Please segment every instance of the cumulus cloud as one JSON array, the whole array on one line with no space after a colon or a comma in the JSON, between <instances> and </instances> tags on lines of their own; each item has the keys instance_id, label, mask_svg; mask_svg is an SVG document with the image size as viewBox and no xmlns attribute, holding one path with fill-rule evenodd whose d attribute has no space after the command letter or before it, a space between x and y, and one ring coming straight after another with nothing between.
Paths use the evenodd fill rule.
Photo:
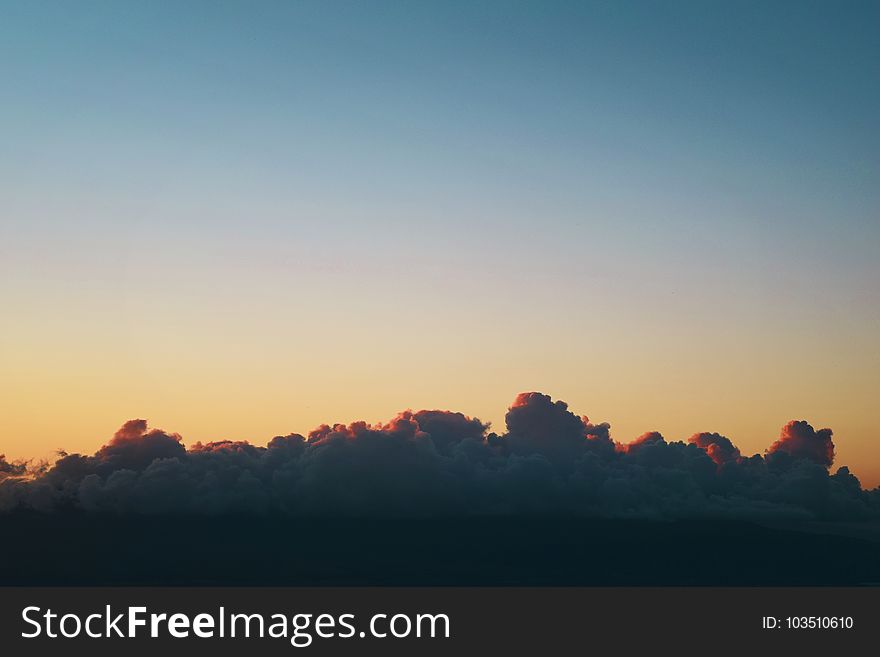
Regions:
<instances>
[{"instance_id":1,"label":"cumulus cloud","mask_svg":"<svg viewBox=\"0 0 880 657\"><path fill-rule=\"evenodd\" d=\"M880 491L866 491L846 467L828 473L835 454L830 429L815 430L803 420L787 424L765 455L744 456L728 438L716 433L696 433L686 441L669 440L653 430L626 444L614 442L608 423L595 423L570 411L567 404L536 391L519 394L506 414L506 432L497 434L477 418L443 410L404 411L386 423L324 424L307 434L276 435L264 447L241 441L222 440L185 446L181 435L150 428L142 418L126 422L107 444L92 455L64 454L52 467L30 473L0 457L0 510L27 508L49 512L72 509L89 512L123 514L241 514L412 516L544 513L592 516L665 518L698 517L859 519L880 518Z\"/></svg>"},{"instance_id":2,"label":"cumulus cloud","mask_svg":"<svg viewBox=\"0 0 880 657\"><path fill-rule=\"evenodd\" d=\"M585 426L581 418L570 412L566 403L558 400L554 401L547 395L537 392L520 393L509 409L506 418L507 429L506 442L511 453L525 455L541 455L560 467L570 466L585 447Z\"/></svg>"},{"instance_id":3,"label":"cumulus cloud","mask_svg":"<svg viewBox=\"0 0 880 657\"><path fill-rule=\"evenodd\" d=\"M656 431L650 431L641 435L629 443L620 446L619 450L625 453L634 453L646 447L665 445L666 441L660 433Z\"/></svg>"},{"instance_id":4,"label":"cumulus cloud","mask_svg":"<svg viewBox=\"0 0 880 657\"><path fill-rule=\"evenodd\" d=\"M132 469L136 470L143 469L157 459L180 457L186 453L181 437L177 434L168 434L158 429L148 430L146 419L128 420L115 434L112 440L95 454L95 459L107 470Z\"/></svg>"},{"instance_id":5,"label":"cumulus cloud","mask_svg":"<svg viewBox=\"0 0 880 657\"><path fill-rule=\"evenodd\" d=\"M834 459L834 445L832 441L832 430L827 428L818 430L814 430L812 426L803 420L793 421L786 424L781 431L780 438L770 446L767 452L769 458L779 454L786 454L791 457L810 460L829 469Z\"/></svg>"},{"instance_id":6,"label":"cumulus cloud","mask_svg":"<svg viewBox=\"0 0 880 657\"><path fill-rule=\"evenodd\" d=\"M738 462L741 458L740 450L726 437L716 433L703 432L692 435L687 441L704 450L715 463L720 466L730 463Z\"/></svg>"}]
</instances>

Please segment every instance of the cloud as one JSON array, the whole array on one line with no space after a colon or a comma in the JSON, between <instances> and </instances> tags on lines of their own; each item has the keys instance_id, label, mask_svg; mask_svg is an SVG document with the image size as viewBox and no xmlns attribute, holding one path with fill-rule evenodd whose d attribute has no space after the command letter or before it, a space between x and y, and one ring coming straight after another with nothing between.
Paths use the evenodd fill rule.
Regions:
<instances>
[{"instance_id":1,"label":"cloud","mask_svg":"<svg viewBox=\"0 0 880 657\"><path fill-rule=\"evenodd\" d=\"M0 480L12 476L21 476L26 474L27 464L19 463L8 463L4 454L0 454Z\"/></svg>"},{"instance_id":2,"label":"cloud","mask_svg":"<svg viewBox=\"0 0 880 657\"><path fill-rule=\"evenodd\" d=\"M562 401L554 401L547 395L537 392L526 392L518 395L506 414L507 435L506 443L511 453L522 455L542 455L559 467L569 467L587 446L585 442L586 428L582 419L569 411L566 403Z\"/></svg>"},{"instance_id":3,"label":"cloud","mask_svg":"<svg viewBox=\"0 0 880 657\"><path fill-rule=\"evenodd\" d=\"M715 463L720 466L730 463L738 462L741 458L740 450L727 438L717 433L702 432L691 436L687 441L704 450Z\"/></svg>"},{"instance_id":4,"label":"cloud","mask_svg":"<svg viewBox=\"0 0 880 657\"><path fill-rule=\"evenodd\" d=\"M666 442L663 436L659 432L651 431L641 435L629 443L620 446L620 451L627 453L635 453L644 448L658 446L665 446Z\"/></svg>"},{"instance_id":5,"label":"cloud","mask_svg":"<svg viewBox=\"0 0 880 657\"><path fill-rule=\"evenodd\" d=\"M829 474L834 452L830 429L815 430L803 420L789 423L764 455L743 456L729 439L716 433L696 433L686 441L669 440L657 432L647 432L626 445L614 442L610 426L572 413L566 404L536 391L519 394L506 414L506 432L496 435L487 424L461 413L440 410L404 411L385 423L322 424L306 436L291 434L272 438L264 447L241 441L215 441L185 446L181 435L149 428L145 419L127 421L108 443L91 455L65 454L51 467L33 471L0 458L0 510L27 508L48 512L76 509L88 512L122 514L284 514L298 516L474 516L493 514L573 514L587 516L650 518L685 518L690 517L863 519L880 517L880 490L866 491L846 467Z\"/></svg>"},{"instance_id":6,"label":"cloud","mask_svg":"<svg viewBox=\"0 0 880 657\"><path fill-rule=\"evenodd\" d=\"M793 458L800 459L807 459L828 468L832 465L834 458L834 445L832 441L832 430L827 428L816 431L810 424L802 420L792 420L782 428L779 440L773 443L767 451L768 457L780 454L786 454Z\"/></svg>"},{"instance_id":7,"label":"cloud","mask_svg":"<svg viewBox=\"0 0 880 657\"><path fill-rule=\"evenodd\" d=\"M168 434L158 429L148 430L146 420L137 419L126 422L115 434L112 440L95 454L95 459L102 465L104 470L112 470L125 469L142 470L157 459L166 459L184 456L186 452L179 434Z\"/></svg>"}]
</instances>

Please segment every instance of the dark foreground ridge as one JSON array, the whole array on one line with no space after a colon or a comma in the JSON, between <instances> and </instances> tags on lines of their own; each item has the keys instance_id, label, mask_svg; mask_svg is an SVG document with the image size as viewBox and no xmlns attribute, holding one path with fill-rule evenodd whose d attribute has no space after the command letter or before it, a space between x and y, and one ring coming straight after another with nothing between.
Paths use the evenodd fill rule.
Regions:
<instances>
[{"instance_id":1,"label":"dark foreground ridge","mask_svg":"<svg viewBox=\"0 0 880 657\"><path fill-rule=\"evenodd\" d=\"M127 517L86 513L52 514L17 512L2 517L3 538L0 550L0 585L253 585L286 586L327 585L477 586L482 585L706 585L864 585L880 583L880 542L873 538L779 529L742 521L661 521L546 517L508 517L403 519L175 516Z\"/></svg>"}]
</instances>

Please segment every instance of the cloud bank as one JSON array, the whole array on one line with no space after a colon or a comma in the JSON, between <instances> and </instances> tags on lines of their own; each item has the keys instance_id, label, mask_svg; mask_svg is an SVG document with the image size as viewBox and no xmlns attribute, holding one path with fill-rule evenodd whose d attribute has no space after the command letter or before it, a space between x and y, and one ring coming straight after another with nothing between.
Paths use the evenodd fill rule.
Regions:
<instances>
[{"instance_id":1,"label":"cloud bank","mask_svg":"<svg viewBox=\"0 0 880 657\"><path fill-rule=\"evenodd\" d=\"M128 420L94 455L64 454L52 466L31 470L0 457L0 512L29 509L50 513L73 510L119 514L286 514L296 516L337 515L391 517L527 514L568 514L603 517L662 518L715 517L725 518L880 519L880 488L867 492L845 466L831 472L834 454L831 429L816 430L805 421L790 421L763 455L744 456L729 439L716 433L696 433L686 441L667 441L659 432L649 432L626 444L613 441L608 423L594 424L543 393L531 392L519 394L506 414L506 433L496 434L483 422L460 413L436 410L404 411L385 424L322 425L306 436L295 434L273 437L265 447L232 440L185 446L181 435L149 428L145 419Z\"/></svg>"}]
</instances>

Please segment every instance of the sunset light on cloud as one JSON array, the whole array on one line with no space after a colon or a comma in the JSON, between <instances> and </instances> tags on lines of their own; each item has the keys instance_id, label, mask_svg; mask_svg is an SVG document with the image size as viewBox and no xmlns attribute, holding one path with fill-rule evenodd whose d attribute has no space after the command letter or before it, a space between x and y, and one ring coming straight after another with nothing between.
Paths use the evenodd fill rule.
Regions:
<instances>
[{"instance_id":1,"label":"sunset light on cloud","mask_svg":"<svg viewBox=\"0 0 880 657\"><path fill-rule=\"evenodd\" d=\"M403 411L385 423L322 424L306 436L295 434L274 437L265 445L227 440L185 445L181 435L150 428L144 419L128 420L94 455L64 454L54 464L29 467L0 459L0 513L29 509L44 513L81 511L136 516L193 514L200 515L245 514L291 517L434 517L513 516L537 514L658 520L682 519L870 521L880 516L880 489L866 492L846 466L831 470L835 455L831 429L815 429L806 421L790 421L764 453L744 457L728 438L715 434L695 434L686 442L666 440L660 432L648 432L628 443L614 442L608 423L594 423L571 412L566 403L535 391L518 394L505 416L505 432L498 434L477 418L442 410Z\"/></svg>"},{"instance_id":2,"label":"sunset light on cloud","mask_svg":"<svg viewBox=\"0 0 880 657\"><path fill-rule=\"evenodd\" d=\"M481 422L460 472L443 449L442 415L433 416L439 460L405 452L404 463L501 499L520 459L540 452L555 470L598 446L590 430L609 422L611 450L594 464L595 477L635 476L639 448L662 439L666 456L691 472L744 471L792 453L844 491L853 473L866 491L880 484L876 407L880 391L880 95L876 25L853 5L714 3L566 4L545 8L539 3L335 3L262 3L260 12L241 5L204 3L167 4L99 3L11 3L0 22L2 151L0 162L0 447L8 477L23 477L18 461L56 460L56 450L85 455L81 477L100 472L115 448L148 435L147 424L120 425L138 417L163 430L160 446L200 473L211 443L246 440L266 460L272 438L294 434L390 431L388 421L431 435L411 414L427 408L458 412L454 444ZM550 405L529 432L510 430L509 417L530 423L524 391L542 391ZM486 484L481 460L503 449L502 475ZM762 505L776 474L752 470ZM102 503L107 480L77 489L92 503ZM589 500L620 500L605 489ZM309 480L305 494L327 499Z\"/></svg>"}]
</instances>

